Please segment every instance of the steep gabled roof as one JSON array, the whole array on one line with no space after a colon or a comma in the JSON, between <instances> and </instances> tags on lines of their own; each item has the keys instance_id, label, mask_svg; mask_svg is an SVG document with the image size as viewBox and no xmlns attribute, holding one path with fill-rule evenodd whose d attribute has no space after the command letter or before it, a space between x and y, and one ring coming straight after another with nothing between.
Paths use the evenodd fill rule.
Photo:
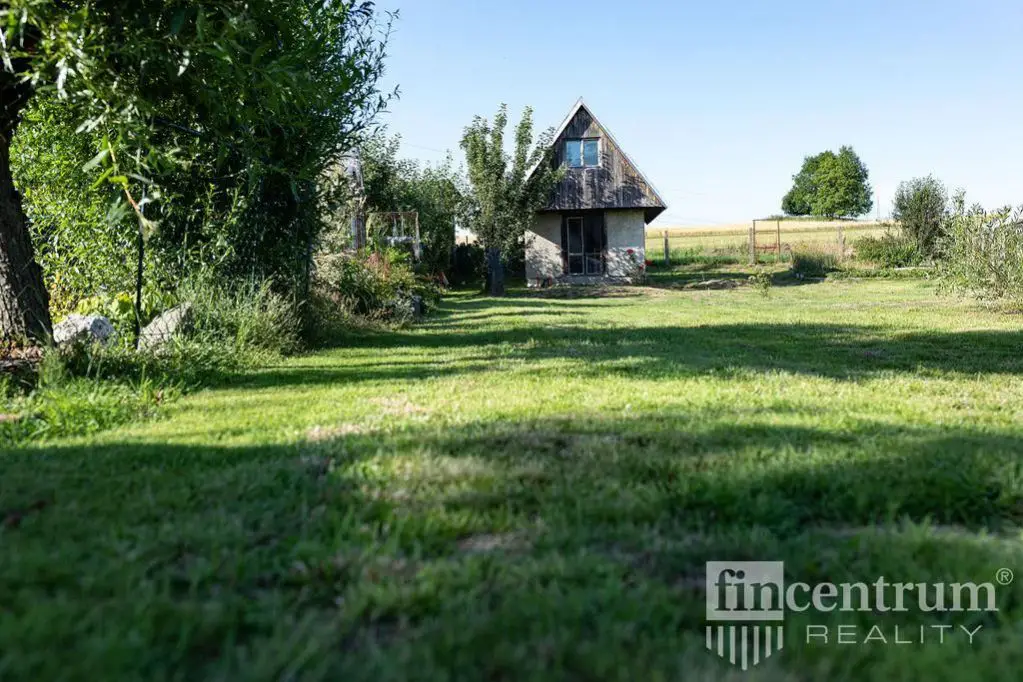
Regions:
<instances>
[{"instance_id":1,"label":"steep gabled roof","mask_svg":"<svg viewBox=\"0 0 1023 682\"><path fill-rule=\"evenodd\" d=\"M607 143L602 150L603 156L601 169L569 169L566 177L558 187L547 210L560 210L614 208L646 208L646 221L651 221L666 208L665 202L652 183L622 148L607 127L599 120L580 97L557 129L553 141L556 163L562 163L562 142L569 134L576 135L583 129L591 131L595 128ZM534 166L529 175L536 171Z\"/></svg>"}]
</instances>

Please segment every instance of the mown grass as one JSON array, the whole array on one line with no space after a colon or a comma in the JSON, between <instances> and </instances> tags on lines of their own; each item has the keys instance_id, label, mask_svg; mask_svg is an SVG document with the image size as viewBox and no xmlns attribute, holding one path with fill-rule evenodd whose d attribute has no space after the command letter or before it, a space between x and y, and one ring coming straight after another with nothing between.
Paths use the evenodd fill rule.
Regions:
<instances>
[{"instance_id":1,"label":"mown grass","mask_svg":"<svg viewBox=\"0 0 1023 682\"><path fill-rule=\"evenodd\" d=\"M301 357L164 406L162 419L82 438L11 450L0 457L0 679L627 680L981 680L1014 678L1023 661L1023 591L1014 584L998 590L998 614L789 614L790 633L809 622L885 628L890 644L807 644L790 634L785 650L749 672L739 673L704 648L704 562L712 560L784 560L789 579L805 581L991 581L999 568L1023 568L1022 357L1020 318L938 296L926 280L842 281L772 287L767 298L747 286L713 292L675 288L707 272L657 273L644 288L517 294L501 300L456 293L431 320L412 330L353 334L331 349ZM891 629L937 623L983 625L972 646L961 636L922 645L894 645ZM711 273L744 281L747 271Z\"/></svg>"}]
</instances>

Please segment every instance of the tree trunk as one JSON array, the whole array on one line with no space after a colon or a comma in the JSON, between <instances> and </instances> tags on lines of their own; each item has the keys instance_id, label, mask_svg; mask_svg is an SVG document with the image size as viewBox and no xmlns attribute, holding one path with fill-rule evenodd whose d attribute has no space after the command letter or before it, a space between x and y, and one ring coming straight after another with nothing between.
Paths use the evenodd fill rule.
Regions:
<instances>
[{"instance_id":1,"label":"tree trunk","mask_svg":"<svg viewBox=\"0 0 1023 682\"><path fill-rule=\"evenodd\" d=\"M496 297L505 295L504 266L501 256L501 251L497 248L489 248L487 251L487 288L490 295Z\"/></svg>"},{"instance_id":2,"label":"tree trunk","mask_svg":"<svg viewBox=\"0 0 1023 682\"><path fill-rule=\"evenodd\" d=\"M18 81L17 77L0 69L0 340L47 342L52 337L52 325L49 310L48 294L45 287L41 267L36 263L26 217L22 209L21 197L14 186L10 163L10 142L31 92L27 85Z\"/></svg>"}]
</instances>

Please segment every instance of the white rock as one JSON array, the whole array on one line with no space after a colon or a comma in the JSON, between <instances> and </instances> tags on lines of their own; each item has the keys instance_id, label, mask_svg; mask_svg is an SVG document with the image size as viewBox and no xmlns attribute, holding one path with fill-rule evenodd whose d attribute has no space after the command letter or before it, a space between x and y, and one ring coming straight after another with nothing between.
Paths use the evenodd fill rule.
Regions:
<instances>
[{"instance_id":1,"label":"white rock","mask_svg":"<svg viewBox=\"0 0 1023 682\"><path fill-rule=\"evenodd\" d=\"M98 315L85 316L77 314L72 314L53 327L53 338L55 343L59 348L77 343L98 343L102 345L107 345L116 338L116 331L110 321L105 317Z\"/></svg>"},{"instance_id":2,"label":"white rock","mask_svg":"<svg viewBox=\"0 0 1023 682\"><path fill-rule=\"evenodd\" d=\"M157 348L165 344L175 335L188 331L192 323L192 304L186 302L164 312L149 323L140 333L140 347L146 349Z\"/></svg>"}]
</instances>

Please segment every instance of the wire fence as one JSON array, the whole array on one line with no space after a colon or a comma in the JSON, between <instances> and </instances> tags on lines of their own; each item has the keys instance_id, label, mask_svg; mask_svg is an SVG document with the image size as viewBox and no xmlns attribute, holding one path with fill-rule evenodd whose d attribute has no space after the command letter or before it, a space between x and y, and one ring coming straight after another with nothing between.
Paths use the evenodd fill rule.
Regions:
<instances>
[{"instance_id":1,"label":"wire fence","mask_svg":"<svg viewBox=\"0 0 1023 682\"><path fill-rule=\"evenodd\" d=\"M866 236L880 237L889 228L882 222L846 221L755 220L747 226L738 225L710 228L648 228L646 234L646 258L652 262L670 265L697 262L767 263L791 260L792 253L801 250L830 253L842 259L849 255L856 240Z\"/></svg>"}]
</instances>

